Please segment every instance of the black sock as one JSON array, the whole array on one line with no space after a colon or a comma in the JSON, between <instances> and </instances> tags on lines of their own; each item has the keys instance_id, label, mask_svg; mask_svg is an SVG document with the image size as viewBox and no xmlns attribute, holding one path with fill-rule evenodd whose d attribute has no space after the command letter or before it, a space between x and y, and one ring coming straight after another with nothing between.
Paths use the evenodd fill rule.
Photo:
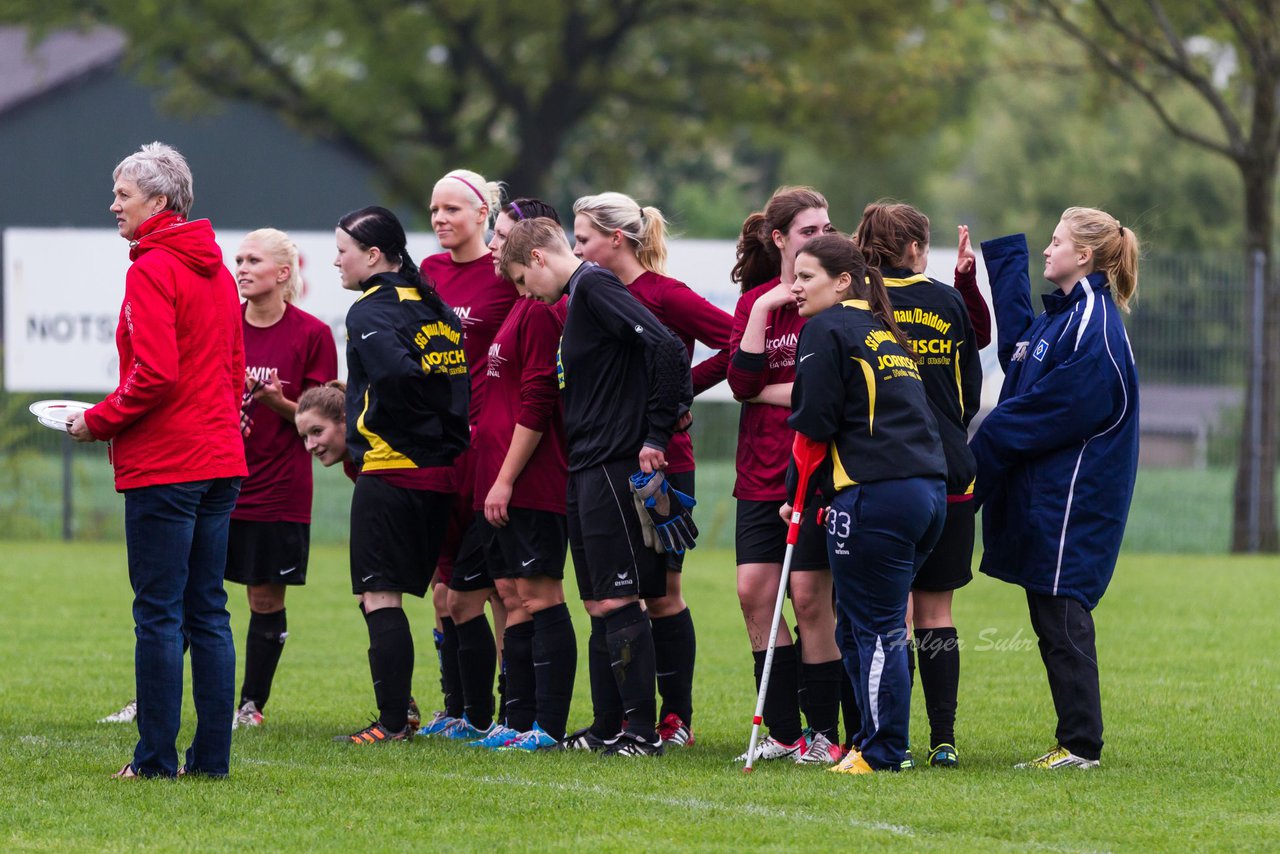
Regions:
<instances>
[{"instance_id":1,"label":"black sock","mask_svg":"<svg viewBox=\"0 0 1280 854\"><path fill-rule=\"evenodd\" d=\"M267 614L253 612L250 616L245 649L245 668L239 705L251 700L260 712L265 707L287 635L286 609L279 611Z\"/></svg>"},{"instance_id":2,"label":"black sock","mask_svg":"<svg viewBox=\"0 0 1280 854\"><path fill-rule=\"evenodd\" d=\"M375 682L375 692L379 708L379 719L389 732L399 732L407 726L407 712L411 691L414 660L414 644L407 616L401 608L387 607L367 613L366 618L370 639L370 662Z\"/></svg>"},{"instance_id":3,"label":"black sock","mask_svg":"<svg viewBox=\"0 0 1280 854\"><path fill-rule=\"evenodd\" d=\"M557 740L562 739L565 734L576 675L577 657L576 636L567 604L561 603L533 614L533 662L536 690L537 722L546 733Z\"/></svg>"},{"instance_id":4,"label":"black sock","mask_svg":"<svg viewBox=\"0 0 1280 854\"><path fill-rule=\"evenodd\" d=\"M627 722L627 731L651 741L655 738L656 706L654 649L649 619L638 602L633 602L606 615L607 639L612 671L617 684Z\"/></svg>"},{"instance_id":5,"label":"black sock","mask_svg":"<svg viewBox=\"0 0 1280 854\"><path fill-rule=\"evenodd\" d=\"M956 629L952 627L915 630L919 672L931 734L931 748L942 744L955 744L954 727L956 713L960 662L960 655Z\"/></svg>"},{"instance_id":6,"label":"black sock","mask_svg":"<svg viewBox=\"0 0 1280 854\"><path fill-rule=\"evenodd\" d=\"M499 658L497 670L497 680L498 700L495 713L497 722L506 725L506 711L508 702L507 687L507 666L505 648Z\"/></svg>"},{"instance_id":7,"label":"black sock","mask_svg":"<svg viewBox=\"0 0 1280 854\"><path fill-rule=\"evenodd\" d=\"M843 746L846 750L852 748L855 736L861 729L861 714L858 708L856 695L851 678L849 676L847 669L842 667L841 698L842 717L844 722L845 736Z\"/></svg>"},{"instance_id":8,"label":"black sock","mask_svg":"<svg viewBox=\"0 0 1280 854\"><path fill-rule=\"evenodd\" d=\"M764 707L764 722L773 738L785 744L794 744L802 735L798 698L798 673L796 649L793 645L775 647ZM755 678L758 693L763 673L766 650L753 651L755 663Z\"/></svg>"},{"instance_id":9,"label":"black sock","mask_svg":"<svg viewBox=\"0 0 1280 854\"><path fill-rule=\"evenodd\" d=\"M841 658L829 662L813 663L800 663L801 680L804 686L802 709L808 725L814 732L823 734L832 744L839 744L839 721L841 686L843 678L844 668Z\"/></svg>"},{"instance_id":10,"label":"black sock","mask_svg":"<svg viewBox=\"0 0 1280 854\"><path fill-rule=\"evenodd\" d=\"M913 639L908 638L906 645L906 650L909 681L909 688L914 689L915 674L916 668L916 655L915 657L916 646Z\"/></svg>"},{"instance_id":11,"label":"black sock","mask_svg":"<svg viewBox=\"0 0 1280 854\"><path fill-rule=\"evenodd\" d=\"M503 712L505 725L520 732L525 732L531 729L536 717L536 695L533 650L534 624L528 621L507 626L504 633L503 658L503 669L506 674L506 683L510 689Z\"/></svg>"},{"instance_id":12,"label":"black sock","mask_svg":"<svg viewBox=\"0 0 1280 854\"><path fill-rule=\"evenodd\" d=\"M466 716L473 727L482 730L488 729L493 721L494 704L493 689L497 653L494 637L486 616L482 614L457 626L459 674Z\"/></svg>"},{"instance_id":13,"label":"black sock","mask_svg":"<svg viewBox=\"0 0 1280 854\"><path fill-rule=\"evenodd\" d=\"M458 647L458 636L457 629L452 619L448 617L441 617L442 628L441 655L441 688L445 713L452 718L461 718L464 712L463 695L459 670Z\"/></svg>"},{"instance_id":14,"label":"black sock","mask_svg":"<svg viewBox=\"0 0 1280 854\"><path fill-rule=\"evenodd\" d=\"M623 716L622 700L612 669L605 618L592 617L588 649L588 666L593 709L592 733L603 739L612 738L620 732Z\"/></svg>"},{"instance_id":15,"label":"black sock","mask_svg":"<svg viewBox=\"0 0 1280 854\"><path fill-rule=\"evenodd\" d=\"M650 619L655 655L658 691L663 699L658 719L665 718L668 713L674 713L688 726L692 721L692 691L696 650L696 633L689 609L685 609L677 614L666 618Z\"/></svg>"}]
</instances>

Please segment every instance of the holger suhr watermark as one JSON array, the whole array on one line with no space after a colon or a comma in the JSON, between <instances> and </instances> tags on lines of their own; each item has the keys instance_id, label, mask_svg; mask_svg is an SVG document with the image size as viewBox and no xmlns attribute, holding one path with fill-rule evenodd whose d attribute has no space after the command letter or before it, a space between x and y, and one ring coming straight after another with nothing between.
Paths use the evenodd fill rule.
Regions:
<instances>
[{"instance_id":1,"label":"holger suhr watermark","mask_svg":"<svg viewBox=\"0 0 1280 854\"><path fill-rule=\"evenodd\" d=\"M976 639L940 636L929 630L922 635L913 639L905 627L891 634L891 646L898 646L913 642L919 657L932 656L955 649L973 652L1026 652L1036 649L1038 642L1034 635L1028 634L1020 627L1010 635L1002 633L998 627L987 627L977 632Z\"/></svg>"}]
</instances>

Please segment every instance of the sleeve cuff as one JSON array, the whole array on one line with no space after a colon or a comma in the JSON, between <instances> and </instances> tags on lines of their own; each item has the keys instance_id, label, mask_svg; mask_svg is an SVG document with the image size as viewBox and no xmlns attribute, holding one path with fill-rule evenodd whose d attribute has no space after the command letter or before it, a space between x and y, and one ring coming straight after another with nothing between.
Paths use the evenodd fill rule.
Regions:
<instances>
[{"instance_id":1,"label":"sleeve cuff","mask_svg":"<svg viewBox=\"0 0 1280 854\"><path fill-rule=\"evenodd\" d=\"M753 353L739 349L734 352L732 359L733 366L740 370L752 372L763 372L767 366L767 361L765 353Z\"/></svg>"}]
</instances>

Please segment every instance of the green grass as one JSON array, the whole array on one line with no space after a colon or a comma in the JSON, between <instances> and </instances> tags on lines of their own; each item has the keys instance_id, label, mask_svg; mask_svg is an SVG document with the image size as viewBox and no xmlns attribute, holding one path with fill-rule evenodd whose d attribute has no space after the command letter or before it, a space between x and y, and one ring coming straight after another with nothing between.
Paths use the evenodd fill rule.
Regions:
<instances>
[{"instance_id":1,"label":"green grass","mask_svg":"<svg viewBox=\"0 0 1280 854\"><path fill-rule=\"evenodd\" d=\"M751 666L736 601L731 553L699 549L688 563L686 589L699 628L696 745L656 760L606 761L592 755L498 755L428 740L369 748L331 744L329 736L361 725L372 708L364 628L351 603L343 548L314 548L309 586L289 594L290 638L262 730L235 733L232 777L226 781L112 781L108 776L128 759L136 734L131 727L93 722L120 705L132 691L132 637L124 553L119 544L1 542L0 580L10 599L0 623L5 642L0 650L0 848L7 850L217 849L712 850L908 849L916 851L1275 849L1280 843L1275 797L1280 633L1270 607L1280 596L1278 560L1125 555L1097 616L1107 743L1100 771L1051 774L1013 771L1010 766L1050 747L1054 718L1019 589L980 576L955 600L964 651L958 732L963 768L861 778L831 775L814 768L766 764L747 777L730 760L744 748L753 700ZM429 637L429 605L414 600L408 609L419 639L417 695L427 710L438 701ZM581 666L572 723L589 718L587 681ZM238 588L233 590L233 626L240 645L247 614ZM917 692L912 732L926 732ZM192 731L189 700L181 743Z\"/></svg>"},{"instance_id":2,"label":"green grass","mask_svg":"<svg viewBox=\"0 0 1280 854\"><path fill-rule=\"evenodd\" d=\"M1223 553L1229 548L1233 468L1212 467L1205 469L1142 469L1139 474L1125 539L1125 549L1136 552ZM61 535L62 493L61 458L49 452L28 452L0 458L0 538L55 538ZM74 537L85 540L117 540L122 538L123 503L114 492L111 471L102 445L76 447L74 467ZM733 549L735 504L731 494L735 477L733 460L709 459L700 461L697 476L699 507L696 514L704 546ZM315 490L313 540L318 543L342 543L348 525L351 485L339 470L315 468Z\"/></svg>"}]
</instances>

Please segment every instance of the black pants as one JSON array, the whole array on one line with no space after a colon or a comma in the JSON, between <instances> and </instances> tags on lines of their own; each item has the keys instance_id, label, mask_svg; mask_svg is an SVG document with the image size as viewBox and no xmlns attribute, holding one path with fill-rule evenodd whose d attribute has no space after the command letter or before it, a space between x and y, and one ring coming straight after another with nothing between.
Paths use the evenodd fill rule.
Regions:
<instances>
[{"instance_id":1,"label":"black pants","mask_svg":"<svg viewBox=\"0 0 1280 854\"><path fill-rule=\"evenodd\" d=\"M1027 591L1027 596L1032 626L1039 640L1039 648L1046 670L1058 721L1056 736L1058 743L1076 755L1093 761L1100 758L1103 728L1094 623L1091 612L1075 599Z\"/></svg>"}]
</instances>

